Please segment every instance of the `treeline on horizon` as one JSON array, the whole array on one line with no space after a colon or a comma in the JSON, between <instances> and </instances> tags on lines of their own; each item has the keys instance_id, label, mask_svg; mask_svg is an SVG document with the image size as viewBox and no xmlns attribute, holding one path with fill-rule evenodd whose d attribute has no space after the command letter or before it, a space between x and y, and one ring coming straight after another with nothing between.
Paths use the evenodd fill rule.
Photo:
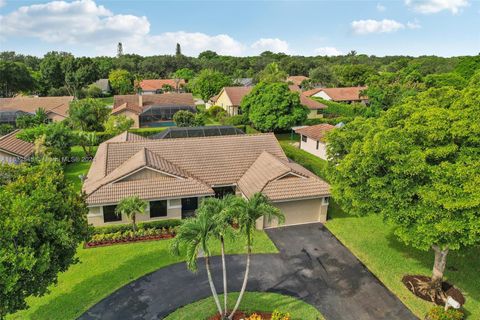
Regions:
<instances>
[{"instance_id":1,"label":"treeline on horizon","mask_svg":"<svg viewBox=\"0 0 480 320\"><path fill-rule=\"evenodd\" d=\"M71 95L99 79L108 78L113 70L127 70L133 81L143 79L169 78L180 70L187 71L182 73L195 77L201 70L210 69L218 71L232 79L245 78L252 78L257 82L259 72L272 62L277 63L280 69L290 76L299 75L309 76L313 81L305 86L343 87L350 86L369 86L368 92L373 104L378 103L381 109L385 109L400 98L431 87L451 86L461 90L480 67L480 56L443 57L431 56L412 57L408 56L392 56L380 57L358 54L354 51L342 56L316 56L312 57L298 56L291 56L281 53L264 52L257 56L243 57L223 56L211 51L204 51L196 57L188 57L178 52L174 55L161 55L144 57L136 54L124 54L117 57L76 57L70 53L53 51L46 54L41 58L9 51L0 52L0 94L5 98L19 93L34 94L45 96Z\"/></svg>"}]
</instances>

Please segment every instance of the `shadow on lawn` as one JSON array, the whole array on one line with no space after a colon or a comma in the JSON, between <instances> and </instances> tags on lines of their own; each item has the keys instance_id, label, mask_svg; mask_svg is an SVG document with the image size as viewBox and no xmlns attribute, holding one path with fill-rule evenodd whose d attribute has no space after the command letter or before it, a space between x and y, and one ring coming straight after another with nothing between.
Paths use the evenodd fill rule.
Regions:
<instances>
[{"instance_id":1,"label":"shadow on lawn","mask_svg":"<svg viewBox=\"0 0 480 320\"><path fill-rule=\"evenodd\" d=\"M479 275L480 269L480 246L466 250L456 251L450 251L447 258L447 266L445 272L445 280L460 289L465 296L467 301L467 306L466 310L468 315L468 307L472 301L468 301L469 299L480 300L480 279ZM391 232L387 237L389 246L406 258L414 259L421 267L431 271L434 261L434 256L433 251L421 251L405 245ZM424 275L430 276L430 272ZM473 302L473 305L478 302Z\"/></svg>"},{"instance_id":2,"label":"shadow on lawn","mask_svg":"<svg viewBox=\"0 0 480 320\"><path fill-rule=\"evenodd\" d=\"M54 299L50 300L45 304L41 306L31 315L31 319L76 319L94 305L111 294L118 289L136 279L152 272L162 267L161 265L155 266L154 260L158 260L161 254L169 254L167 249L164 253L162 252L157 255L150 253L127 260L112 269L85 279L80 283L74 286L69 292L59 295ZM151 271L141 275L133 276L136 269L140 268L139 264L153 266ZM104 288L107 281L109 284L110 290ZM180 262L180 258L177 262L172 259L172 263ZM86 250L98 250L96 248ZM137 303L136 306L141 305Z\"/></svg>"}]
</instances>

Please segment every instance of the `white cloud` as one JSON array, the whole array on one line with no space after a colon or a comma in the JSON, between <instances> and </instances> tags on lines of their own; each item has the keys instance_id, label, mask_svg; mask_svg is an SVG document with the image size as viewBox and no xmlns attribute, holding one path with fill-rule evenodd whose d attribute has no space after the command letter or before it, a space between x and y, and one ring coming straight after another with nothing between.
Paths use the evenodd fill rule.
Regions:
<instances>
[{"instance_id":1,"label":"white cloud","mask_svg":"<svg viewBox=\"0 0 480 320\"><path fill-rule=\"evenodd\" d=\"M262 38L252 44L251 47L256 53L260 53L266 51L271 51L277 53L279 52L286 53L289 51L289 46L287 42L277 38Z\"/></svg>"},{"instance_id":2,"label":"white cloud","mask_svg":"<svg viewBox=\"0 0 480 320\"><path fill-rule=\"evenodd\" d=\"M0 8L6 5L6 0L0 0Z\"/></svg>"},{"instance_id":3,"label":"white cloud","mask_svg":"<svg viewBox=\"0 0 480 320\"><path fill-rule=\"evenodd\" d=\"M459 14L460 10L468 6L469 6L469 0L405 0L405 5L412 7L416 11L420 13L427 14L437 13L445 10L449 11L453 14Z\"/></svg>"},{"instance_id":4,"label":"white cloud","mask_svg":"<svg viewBox=\"0 0 480 320\"><path fill-rule=\"evenodd\" d=\"M376 7L377 11L382 12L386 11L387 8L385 8L387 7L381 4L382 3L377 3Z\"/></svg>"},{"instance_id":5,"label":"white cloud","mask_svg":"<svg viewBox=\"0 0 480 320\"><path fill-rule=\"evenodd\" d=\"M323 56L336 56L344 54L341 51L334 47L322 47L314 49L315 54Z\"/></svg>"},{"instance_id":6,"label":"white cloud","mask_svg":"<svg viewBox=\"0 0 480 320\"><path fill-rule=\"evenodd\" d=\"M401 23L394 20L387 19L379 20L367 19L369 20L356 20L351 23L351 28L355 34L363 35L373 33L388 33L400 30L405 28L405 25Z\"/></svg>"}]
</instances>

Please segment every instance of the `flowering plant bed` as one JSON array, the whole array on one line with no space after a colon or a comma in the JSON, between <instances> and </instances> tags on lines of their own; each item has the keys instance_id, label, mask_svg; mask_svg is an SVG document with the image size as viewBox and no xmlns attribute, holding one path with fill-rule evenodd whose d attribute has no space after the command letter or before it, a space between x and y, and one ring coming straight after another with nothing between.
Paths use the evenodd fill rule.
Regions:
<instances>
[{"instance_id":1,"label":"flowering plant bed","mask_svg":"<svg viewBox=\"0 0 480 320\"><path fill-rule=\"evenodd\" d=\"M145 241L151 241L169 239L173 238L175 235L175 228L149 228L147 229L141 229L134 231L133 230L121 231L110 233L105 233L93 234L89 240L84 244L85 248L89 248L102 246L106 246L118 244L122 244L134 242Z\"/></svg>"}]
</instances>

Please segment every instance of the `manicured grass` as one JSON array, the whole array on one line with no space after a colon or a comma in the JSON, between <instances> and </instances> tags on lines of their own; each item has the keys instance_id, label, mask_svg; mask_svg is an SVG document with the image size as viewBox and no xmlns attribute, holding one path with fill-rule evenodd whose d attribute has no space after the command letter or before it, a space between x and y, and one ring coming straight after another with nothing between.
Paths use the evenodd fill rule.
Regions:
<instances>
[{"instance_id":1,"label":"manicured grass","mask_svg":"<svg viewBox=\"0 0 480 320\"><path fill-rule=\"evenodd\" d=\"M256 311L263 312L272 312L276 310L290 313L292 320L317 320L324 319L322 315L312 306L298 299L291 297L274 293L246 292L242 300L239 310L249 313ZM206 319L216 313L215 305L212 296L186 306L177 310L165 318L165 320L187 320L196 319L201 320ZM233 309L238 293L232 293L228 295L229 299L229 308ZM223 301L223 295L221 295L221 301Z\"/></svg>"},{"instance_id":2,"label":"manicured grass","mask_svg":"<svg viewBox=\"0 0 480 320\"><path fill-rule=\"evenodd\" d=\"M85 158L84 150L79 146L74 146L71 150L71 156L76 158L77 161L67 164L65 166L64 172L66 179L70 181L74 186L76 190L81 191L82 184L79 175L86 175L91 165L91 161Z\"/></svg>"},{"instance_id":3,"label":"manicured grass","mask_svg":"<svg viewBox=\"0 0 480 320\"><path fill-rule=\"evenodd\" d=\"M112 95L111 97L97 98L95 99L98 100L104 103L104 105L108 106L112 106L113 104L114 98Z\"/></svg>"},{"instance_id":4,"label":"manicured grass","mask_svg":"<svg viewBox=\"0 0 480 320\"><path fill-rule=\"evenodd\" d=\"M327 228L354 254L410 309L419 317L423 318L425 314L433 305L416 297L405 288L401 281L402 277L406 274L419 274L430 275L434 260L433 253L417 250L400 242L394 234L393 227L385 223L381 217L373 215L362 217L356 217L348 215L342 211L336 203L332 200L329 207L329 219L326 224ZM480 247L459 252L455 251L450 251L447 261L447 269L445 273L445 278L461 290L466 297L465 309L470 319L480 319ZM283 137L281 145L288 157L301 164L322 178L327 179L328 162L290 145L288 139Z\"/></svg>"},{"instance_id":5,"label":"manicured grass","mask_svg":"<svg viewBox=\"0 0 480 320\"><path fill-rule=\"evenodd\" d=\"M79 248L77 254L80 262L72 266L64 273L59 275L58 284L51 287L50 293L42 297L35 297L28 299L29 309L15 313L6 319L24 319L41 320L60 319L64 320L75 319L96 303L124 285L146 274L174 263L181 262L181 258L172 256L169 251L170 240L157 241L102 247L89 249ZM276 253L277 249L264 232L259 231L255 233L253 252L258 253ZM231 240L227 242L227 254L244 253L245 242L243 238L236 241ZM220 251L219 245L213 250L217 255Z\"/></svg>"}]
</instances>

